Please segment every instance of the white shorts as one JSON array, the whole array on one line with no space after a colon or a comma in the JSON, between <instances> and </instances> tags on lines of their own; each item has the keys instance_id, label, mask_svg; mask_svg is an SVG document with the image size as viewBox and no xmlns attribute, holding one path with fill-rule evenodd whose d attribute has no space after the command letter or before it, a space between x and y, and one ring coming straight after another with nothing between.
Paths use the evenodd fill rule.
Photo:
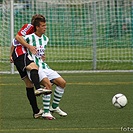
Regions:
<instances>
[{"instance_id":1,"label":"white shorts","mask_svg":"<svg viewBox=\"0 0 133 133\"><path fill-rule=\"evenodd\" d=\"M51 69L46 68L46 69L39 68L38 75L39 73L39 81L42 81L43 78L49 78L47 79L51 80L61 77L57 72ZM30 71L27 71L28 76L31 81L30 75Z\"/></svg>"},{"instance_id":2,"label":"white shorts","mask_svg":"<svg viewBox=\"0 0 133 133\"><path fill-rule=\"evenodd\" d=\"M43 78L47 78L46 74L42 71L44 70L40 68L38 72L39 76L39 81L42 81ZM29 79L31 80L30 75L30 71L27 70L27 74Z\"/></svg>"},{"instance_id":3,"label":"white shorts","mask_svg":"<svg viewBox=\"0 0 133 133\"><path fill-rule=\"evenodd\" d=\"M43 78L45 78L45 74L49 80L51 80L61 77L57 72L53 70L48 68L44 69L39 68L39 77L42 81ZM43 72L42 73L42 71L43 71Z\"/></svg>"}]
</instances>

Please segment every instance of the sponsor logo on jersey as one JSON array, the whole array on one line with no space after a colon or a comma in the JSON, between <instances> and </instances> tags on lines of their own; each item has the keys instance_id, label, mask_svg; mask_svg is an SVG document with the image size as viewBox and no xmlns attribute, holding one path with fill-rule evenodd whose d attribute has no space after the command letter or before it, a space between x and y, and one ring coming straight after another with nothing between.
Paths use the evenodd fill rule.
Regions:
<instances>
[{"instance_id":1,"label":"sponsor logo on jersey","mask_svg":"<svg viewBox=\"0 0 133 133\"><path fill-rule=\"evenodd\" d=\"M23 36L27 34L25 33L30 29L31 25L32 24L28 24L28 26L24 29L21 31L21 33Z\"/></svg>"}]
</instances>

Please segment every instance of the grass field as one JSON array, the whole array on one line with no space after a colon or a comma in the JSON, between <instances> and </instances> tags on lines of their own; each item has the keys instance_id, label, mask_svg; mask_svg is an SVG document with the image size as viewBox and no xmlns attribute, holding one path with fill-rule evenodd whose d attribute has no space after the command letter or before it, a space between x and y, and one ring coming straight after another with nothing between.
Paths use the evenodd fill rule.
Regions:
<instances>
[{"instance_id":1,"label":"grass field","mask_svg":"<svg viewBox=\"0 0 133 133\"><path fill-rule=\"evenodd\" d=\"M133 126L133 112L132 114L133 106L133 97L132 99L133 92L132 87L133 89L133 78L132 73L83 73L79 74L61 74L67 82L67 86L64 95L60 104L60 107L68 113L68 117L61 117L56 114L52 114L57 118L51 121L42 119L32 119L32 112L25 93L25 87L19 76L20 75L0 75L0 132L3 133L43 133L41 132L48 133L121 133L127 131L132 130ZM126 107L122 109L117 109L112 105L111 100L116 93L122 93L126 95L128 99L128 103ZM39 107L42 107L42 102L41 97L37 97Z\"/></svg>"}]
</instances>

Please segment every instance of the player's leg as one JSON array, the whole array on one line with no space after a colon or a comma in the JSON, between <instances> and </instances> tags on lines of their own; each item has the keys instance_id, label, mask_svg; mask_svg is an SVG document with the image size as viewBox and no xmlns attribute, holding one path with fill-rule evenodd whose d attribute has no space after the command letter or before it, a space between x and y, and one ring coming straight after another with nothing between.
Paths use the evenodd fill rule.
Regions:
<instances>
[{"instance_id":1,"label":"player's leg","mask_svg":"<svg viewBox=\"0 0 133 133\"><path fill-rule=\"evenodd\" d=\"M41 88L39 80L38 70L38 66L35 64L33 60L30 56L31 55L25 54L24 59L25 66L26 70L28 70L30 73L30 78L34 85L36 89L36 90Z\"/></svg>"},{"instance_id":2,"label":"player's leg","mask_svg":"<svg viewBox=\"0 0 133 133\"><path fill-rule=\"evenodd\" d=\"M26 91L27 97L32 108L33 113L33 117L36 118L40 117L42 115L43 111L38 108L36 97L34 93L34 88L33 84L29 79L27 75L27 72L26 71L22 71L21 69L16 66L17 69L19 73L21 78L24 82L26 87Z\"/></svg>"},{"instance_id":3,"label":"player's leg","mask_svg":"<svg viewBox=\"0 0 133 133\"><path fill-rule=\"evenodd\" d=\"M64 93L65 85L66 87L66 82L57 72L50 69L46 70L48 71L47 74L48 77L51 81L53 83L57 86L56 87L54 91L54 96L53 100L52 105L50 108L51 113L52 112L56 112L60 115L63 116L67 116L67 113L66 113L59 108L59 104L62 97Z\"/></svg>"},{"instance_id":4,"label":"player's leg","mask_svg":"<svg viewBox=\"0 0 133 133\"><path fill-rule=\"evenodd\" d=\"M52 80L52 81L56 86L54 93L54 96L52 104L52 108L54 109L58 107L61 99L64 93L64 89L66 85L66 81L61 77L59 77Z\"/></svg>"},{"instance_id":5,"label":"player's leg","mask_svg":"<svg viewBox=\"0 0 133 133\"><path fill-rule=\"evenodd\" d=\"M42 96L43 103L44 113L42 115L43 118L50 120L55 119L51 114L49 110L50 104L51 94L45 95L44 93ZM49 90L52 90L52 85L50 81L42 70L43 69L39 68L39 78L41 82L39 83L44 86ZM52 94L52 91L51 92Z\"/></svg>"},{"instance_id":6,"label":"player's leg","mask_svg":"<svg viewBox=\"0 0 133 133\"><path fill-rule=\"evenodd\" d=\"M39 68L38 72L39 78L38 76L39 80L39 84L43 85L44 87L42 90L40 89L35 90L35 95L38 96L42 94L47 94L45 95L50 94L52 93L51 84L49 80L41 68ZM27 71L28 76L31 81L30 72L31 71Z\"/></svg>"},{"instance_id":7,"label":"player's leg","mask_svg":"<svg viewBox=\"0 0 133 133\"><path fill-rule=\"evenodd\" d=\"M43 78L39 80L41 80L40 84L47 88L48 90L52 90L52 86L50 80L46 76L43 76ZM45 73L42 71L42 72L40 72L41 73L41 75L45 75ZM39 74L39 78L40 78L40 74ZM42 76L41 76L42 77Z\"/></svg>"},{"instance_id":8,"label":"player's leg","mask_svg":"<svg viewBox=\"0 0 133 133\"><path fill-rule=\"evenodd\" d=\"M33 117L36 118L41 117L41 116L43 112L43 111L38 108L37 103L36 97L34 93L34 89L33 84L29 79L30 78L26 77L22 80L24 80L26 87L26 89L27 97L29 101L33 111Z\"/></svg>"},{"instance_id":9,"label":"player's leg","mask_svg":"<svg viewBox=\"0 0 133 133\"><path fill-rule=\"evenodd\" d=\"M50 104L51 94L50 94L46 95L43 95L42 97L43 103L44 113L49 113L49 108ZM51 90L51 92L52 94L52 88L50 80L46 77L45 77L42 79L40 84L46 87L50 90ZM51 120L51 117L50 118Z\"/></svg>"},{"instance_id":10,"label":"player's leg","mask_svg":"<svg viewBox=\"0 0 133 133\"><path fill-rule=\"evenodd\" d=\"M33 83L36 89L42 88L40 86L38 72L38 68L34 62L32 58L29 58L31 57L27 54L22 54L24 55L21 55L14 60L14 63L18 69L19 68L21 71L25 71L25 69L29 70L30 72L30 76Z\"/></svg>"},{"instance_id":11,"label":"player's leg","mask_svg":"<svg viewBox=\"0 0 133 133\"><path fill-rule=\"evenodd\" d=\"M38 69L37 65L35 64L31 57L27 54L22 54L24 55L19 56L14 62L17 67L23 71L25 71L25 69L29 70L30 75L29 79L30 78L34 85L37 91L37 94L35 95L45 94L45 91L47 91L45 88L45 90L42 88L41 88L39 80Z\"/></svg>"},{"instance_id":12,"label":"player's leg","mask_svg":"<svg viewBox=\"0 0 133 133\"><path fill-rule=\"evenodd\" d=\"M66 81L61 77L57 77L59 78L54 78L52 81L56 86L54 93L54 96L52 104L52 108L54 109L58 107L61 99L64 93L65 85L66 87Z\"/></svg>"},{"instance_id":13,"label":"player's leg","mask_svg":"<svg viewBox=\"0 0 133 133\"><path fill-rule=\"evenodd\" d=\"M51 94L47 95L42 94L44 95L42 97L43 103L44 113L42 115L43 118L45 119L52 120L56 118L54 117L53 117L49 109L50 109L50 104Z\"/></svg>"},{"instance_id":14,"label":"player's leg","mask_svg":"<svg viewBox=\"0 0 133 133\"><path fill-rule=\"evenodd\" d=\"M53 78L52 82L63 89L66 87L66 81L61 77L59 77L54 79Z\"/></svg>"},{"instance_id":15,"label":"player's leg","mask_svg":"<svg viewBox=\"0 0 133 133\"><path fill-rule=\"evenodd\" d=\"M55 112L59 114L61 116L67 116L67 113L63 111L59 108L59 104L64 93L64 90L66 85L66 81L61 77L55 79L54 78L53 83L57 85L56 86L54 93L54 99L53 97L52 107L51 105L50 110L51 112Z\"/></svg>"}]
</instances>

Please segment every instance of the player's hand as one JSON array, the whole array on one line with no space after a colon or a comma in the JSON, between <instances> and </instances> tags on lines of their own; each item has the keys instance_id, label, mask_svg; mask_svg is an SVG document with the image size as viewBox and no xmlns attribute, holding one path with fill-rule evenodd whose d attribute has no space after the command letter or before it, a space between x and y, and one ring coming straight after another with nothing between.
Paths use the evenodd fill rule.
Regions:
<instances>
[{"instance_id":1,"label":"player's hand","mask_svg":"<svg viewBox=\"0 0 133 133\"><path fill-rule=\"evenodd\" d=\"M31 46L27 49L29 49L31 53L35 55L37 52L37 48L34 46L29 45Z\"/></svg>"},{"instance_id":2,"label":"player's hand","mask_svg":"<svg viewBox=\"0 0 133 133\"><path fill-rule=\"evenodd\" d=\"M14 63L12 56L10 56L10 63Z\"/></svg>"},{"instance_id":3,"label":"player's hand","mask_svg":"<svg viewBox=\"0 0 133 133\"><path fill-rule=\"evenodd\" d=\"M41 56L42 61L45 61L46 57L45 54Z\"/></svg>"}]
</instances>

